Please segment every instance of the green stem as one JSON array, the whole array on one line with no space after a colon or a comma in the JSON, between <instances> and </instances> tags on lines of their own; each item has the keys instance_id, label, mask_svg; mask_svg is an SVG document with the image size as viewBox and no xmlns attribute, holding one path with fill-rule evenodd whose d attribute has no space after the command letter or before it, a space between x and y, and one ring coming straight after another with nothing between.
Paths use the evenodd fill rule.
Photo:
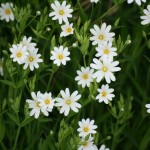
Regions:
<instances>
[{"instance_id":1,"label":"green stem","mask_svg":"<svg viewBox=\"0 0 150 150\"><path fill-rule=\"evenodd\" d=\"M117 138L117 133L119 120L117 117L117 122L115 127L115 131L113 137L112 146L112 150L116 150L115 149Z\"/></svg>"},{"instance_id":2,"label":"green stem","mask_svg":"<svg viewBox=\"0 0 150 150\"><path fill-rule=\"evenodd\" d=\"M21 126L19 126L17 130L17 132L14 145L13 150L16 150L17 143L20 132L21 128Z\"/></svg>"},{"instance_id":3,"label":"green stem","mask_svg":"<svg viewBox=\"0 0 150 150\"><path fill-rule=\"evenodd\" d=\"M25 28L30 25L33 20L37 17L37 15L33 17L30 21L25 27Z\"/></svg>"},{"instance_id":4,"label":"green stem","mask_svg":"<svg viewBox=\"0 0 150 150\"><path fill-rule=\"evenodd\" d=\"M52 72L49 79L48 84L46 91L48 91L49 88L54 74L54 72Z\"/></svg>"},{"instance_id":5,"label":"green stem","mask_svg":"<svg viewBox=\"0 0 150 150\"><path fill-rule=\"evenodd\" d=\"M85 68L86 66L85 54L83 57L84 63Z\"/></svg>"},{"instance_id":6,"label":"green stem","mask_svg":"<svg viewBox=\"0 0 150 150\"><path fill-rule=\"evenodd\" d=\"M7 150L7 149L3 143L4 142L0 141L1 147L2 145L3 150Z\"/></svg>"}]
</instances>

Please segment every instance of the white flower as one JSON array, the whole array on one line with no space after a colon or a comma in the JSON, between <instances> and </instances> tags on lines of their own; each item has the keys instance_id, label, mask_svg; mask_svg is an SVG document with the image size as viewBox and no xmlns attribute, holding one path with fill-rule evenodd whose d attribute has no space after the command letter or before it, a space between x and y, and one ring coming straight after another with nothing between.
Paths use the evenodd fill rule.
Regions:
<instances>
[{"instance_id":1,"label":"white flower","mask_svg":"<svg viewBox=\"0 0 150 150\"><path fill-rule=\"evenodd\" d=\"M29 67L32 72L34 69L35 68L39 68L39 64L37 64L44 61L41 59L40 58L41 54L37 54L38 50L38 49L33 50L35 51L30 51L29 54L25 60L25 63L23 69L26 69L29 65Z\"/></svg>"},{"instance_id":2,"label":"white flower","mask_svg":"<svg viewBox=\"0 0 150 150\"><path fill-rule=\"evenodd\" d=\"M74 112L78 113L76 112L78 112L78 108L81 108L81 105L75 101L78 101L81 97L81 95L78 95L78 91L74 91L71 95L69 89L67 88L66 87L65 91L61 90L60 93L62 97L63 98L55 98L55 99L57 103L54 105L57 107L61 107L60 110L60 114L64 113L64 114L66 117L69 113L71 108Z\"/></svg>"},{"instance_id":3,"label":"white flower","mask_svg":"<svg viewBox=\"0 0 150 150\"><path fill-rule=\"evenodd\" d=\"M3 76L3 59L4 58L0 59L0 75Z\"/></svg>"},{"instance_id":4,"label":"white flower","mask_svg":"<svg viewBox=\"0 0 150 150\"><path fill-rule=\"evenodd\" d=\"M108 84L107 83L106 85L102 85L101 88L101 89L96 90L100 93L96 96L96 100L97 98L100 103L103 101L104 101L104 103L108 104L108 101L112 101L112 98L116 96L115 95L111 93L115 90L111 88L110 89Z\"/></svg>"},{"instance_id":5,"label":"white flower","mask_svg":"<svg viewBox=\"0 0 150 150\"><path fill-rule=\"evenodd\" d=\"M111 25L106 26L106 23L103 23L100 29L97 25L94 25L94 28L90 29L90 31L93 35L90 39L92 42L93 40L92 45L100 44L103 44L105 42L112 42L113 40L113 36L116 34L112 32L110 32L111 28Z\"/></svg>"},{"instance_id":6,"label":"white flower","mask_svg":"<svg viewBox=\"0 0 150 150\"><path fill-rule=\"evenodd\" d=\"M21 44L24 46L26 46L28 51L34 51L35 49L36 43L32 43L32 41L31 43L32 37L27 38L25 35L20 43Z\"/></svg>"},{"instance_id":7,"label":"white flower","mask_svg":"<svg viewBox=\"0 0 150 150\"><path fill-rule=\"evenodd\" d=\"M50 93L43 93L45 94L41 94L40 98L41 96L41 99L39 99L40 103L40 106L44 107L48 112L51 112L54 106L54 104L55 100L52 98L52 94Z\"/></svg>"},{"instance_id":8,"label":"white flower","mask_svg":"<svg viewBox=\"0 0 150 150\"><path fill-rule=\"evenodd\" d=\"M94 138L90 136L88 140L85 140L85 136L84 138L83 136L81 140L82 144L78 149L79 150L94 150L93 147L94 149L93 140Z\"/></svg>"},{"instance_id":9,"label":"white flower","mask_svg":"<svg viewBox=\"0 0 150 150\"><path fill-rule=\"evenodd\" d=\"M100 0L90 0L91 3L96 3Z\"/></svg>"},{"instance_id":10,"label":"white flower","mask_svg":"<svg viewBox=\"0 0 150 150\"><path fill-rule=\"evenodd\" d=\"M108 147L107 149L105 145L101 145L100 149L98 150L110 150Z\"/></svg>"},{"instance_id":11,"label":"white flower","mask_svg":"<svg viewBox=\"0 0 150 150\"><path fill-rule=\"evenodd\" d=\"M147 112L150 113L150 104L146 104L145 106L147 109L148 107Z\"/></svg>"},{"instance_id":12,"label":"white flower","mask_svg":"<svg viewBox=\"0 0 150 150\"><path fill-rule=\"evenodd\" d=\"M10 50L12 54L10 56L11 59L12 57L14 62L18 62L18 64L22 64L26 61L25 60L27 57L29 53L27 51L26 46L21 45L23 44L20 44L16 45L12 45L12 48L11 46Z\"/></svg>"},{"instance_id":13,"label":"white flower","mask_svg":"<svg viewBox=\"0 0 150 150\"><path fill-rule=\"evenodd\" d=\"M91 82L93 82L93 78L92 77L94 70L92 69L89 68L91 67L85 67L87 68L81 67L81 71L79 70L77 70L77 72L78 76L74 79L79 82L77 83L80 85L82 85L83 89L85 86L89 87Z\"/></svg>"},{"instance_id":14,"label":"white flower","mask_svg":"<svg viewBox=\"0 0 150 150\"><path fill-rule=\"evenodd\" d=\"M72 25L73 27L73 23L69 24L68 21L66 24L61 26L62 31L60 35L60 37L63 37L64 35L64 37L69 35L72 34L73 34L74 29L73 29Z\"/></svg>"},{"instance_id":15,"label":"white flower","mask_svg":"<svg viewBox=\"0 0 150 150\"><path fill-rule=\"evenodd\" d=\"M109 83L112 81L115 81L116 79L113 73L121 70L121 68L119 67L117 67L119 63L118 61L113 61L113 59L107 58L105 56L105 58L101 60L99 59L94 58L93 61L95 62L90 65L91 67L92 68L98 70L93 74L93 78L96 78L96 81L99 82L104 78L105 78L106 82Z\"/></svg>"},{"instance_id":16,"label":"white flower","mask_svg":"<svg viewBox=\"0 0 150 150\"><path fill-rule=\"evenodd\" d=\"M97 47L96 48L97 53L96 56L97 57L103 58L104 57L109 57L114 58L112 57L117 56L116 50L118 49L114 47L112 47L112 42L104 42L104 43L100 45Z\"/></svg>"},{"instance_id":17,"label":"white flower","mask_svg":"<svg viewBox=\"0 0 150 150\"><path fill-rule=\"evenodd\" d=\"M12 11L13 5L12 3L5 3L7 4L2 3L0 9L0 19L2 20L6 20L6 22L9 22L10 20L14 21L14 16Z\"/></svg>"},{"instance_id":18,"label":"white flower","mask_svg":"<svg viewBox=\"0 0 150 150\"><path fill-rule=\"evenodd\" d=\"M68 57L70 54L70 52L69 52L67 47L63 48L63 46L59 46L61 47L54 47L54 51L51 51L52 55L50 58L52 60L54 60L54 64L58 64L56 65L59 66L62 64L65 65L67 64L65 63L71 59Z\"/></svg>"},{"instance_id":19,"label":"white flower","mask_svg":"<svg viewBox=\"0 0 150 150\"><path fill-rule=\"evenodd\" d=\"M146 0L127 0L127 4L128 2L129 4L133 2L134 1L139 5L141 5L141 1L144 2L146 2Z\"/></svg>"},{"instance_id":20,"label":"white flower","mask_svg":"<svg viewBox=\"0 0 150 150\"><path fill-rule=\"evenodd\" d=\"M97 125L94 125L94 120L89 121L91 120L88 118L85 120L86 119L82 119L82 121L79 121L78 124L79 124L79 128L76 130L79 132L79 136L81 137L85 137L89 134L95 134L96 133L95 129L97 128Z\"/></svg>"},{"instance_id":21,"label":"white flower","mask_svg":"<svg viewBox=\"0 0 150 150\"><path fill-rule=\"evenodd\" d=\"M39 100L41 96L41 93L38 91L36 96L35 92L32 92L31 95L33 99L31 100L32 99L28 99L25 101L29 104L29 108L32 109L30 113L30 116L33 116L37 119L39 116L41 111L44 115L48 116L48 113L43 106L40 105L40 101Z\"/></svg>"},{"instance_id":22,"label":"white flower","mask_svg":"<svg viewBox=\"0 0 150 150\"><path fill-rule=\"evenodd\" d=\"M150 22L150 5L148 5L146 10L145 8L143 11L145 15L140 17L140 18L144 20L140 23L143 25L149 24Z\"/></svg>"},{"instance_id":23,"label":"white flower","mask_svg":"<svg viewBox=\"0 0 150 150\"><path fill-rule=\"evenodd\" d=\"M61 5L58 1L55 1L55 2L51 4L51 6L54 11L49 14L49 17L55 16L51 19L56 20L58 19L59 20L59 24L62 24L63 20L65 22L68 22L68 18L71 18L72 17L71 13L73 12L73 9L70 9L71 5L66 5L66 1L63 1Z\"/></svg>"}]
</instances>

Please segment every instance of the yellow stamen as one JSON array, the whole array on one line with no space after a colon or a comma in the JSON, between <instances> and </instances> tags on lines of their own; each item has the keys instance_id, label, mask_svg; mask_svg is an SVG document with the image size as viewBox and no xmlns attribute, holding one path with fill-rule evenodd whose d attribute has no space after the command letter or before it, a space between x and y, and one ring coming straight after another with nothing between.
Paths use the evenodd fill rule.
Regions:
<instances>
[{"instance_id":1,"label":"yellow stamen","mask_svg":"<svg viewBox=\"0 0 150 150\"><path fill-rule=\"evenodd\" d=\"M83 144L83 146L86 146L84 147L88 146L88 142L86 140Z\"/></svg>"},{"instance_id":2,"label":"yellow stamen","mask_svg":"<svg viewBox=\"0 0 150 150\"><path fill-rule=\"evenodd\" d=\"M59 14L62 15L64 15L64 10L59 10Z\"/></svg>"},{"instance_id":3,"label":"yellow stamen","mask_svg":"<svg viewBox=\"0 0 150 150\"><path fill-rule=\"evenodd\" d=\"M104 54L109 54L109 50L107 49L105 49L104 52Z\"/></svg>"},{"instance_id":4,"label":"yellow stamen","mask_svg":"<svg viewBox=\"0 0 150 150\"><path fill-rule=\"evenodd\" d=\"M88 127L84 127L83 131L84 129L84 132L88 132L89 130L89 128Z\"/></svg>"},{"instance_id":5,"label":"yellow stamen","mask_svg":"<svg viewBox=\"0 0 150 150\"><path fill-rule=\"evenodd\" d=\"M10 9L6 9L5 12L6 15L10 15L11 14L11 10Z\"/></svg>"},{"instance_id":6,"label":"yellow stamen","mask_svg":"<svg viewBox=\"0 0 150 150\"><path fill-rule=\"evenodd\" d=\"M83 74L82 78L83 76L83 79L87 80L85 79L88 79L88 75L87 74Z\"/></svg>"},{"instance_id":7,"label":"yellow stamen","mask_svg":"<svg viewBox=\"0 0 150 150\"><path fill-rule=\"evenodd\" d=\"M58 59L62 60L64 58L63 54L59 54L58 57Z\"/></svg>"},{"instance_id":8,"label":"yellow stamen","mask_svg":"<svg viewBox=\"0 0 150 150\"><path fill-rule=\"evenodd\" d=\"M103 67L102 70L103 72L107 72L107 68L105 67Z\"/></svg>"},{"instance_id":9,"label":"yellow stamen","mask_svg":"<svg viewBox=\"0 0 150 150\"><path fill-rule=\"evenodd\" d=\"M104 90L101 94L104 98L107 94Z\"/></svg>"},{"instance_id":10,"label":"yellow stamen","mask_svg":"<svg viewBox=\"0 0 150 150\"><path fill-rule=\"evenodd\" d=\"M66 103L68 105L72 104L71 103L71 100L67 100Z\"/></svg>"},{"instance_id":11,"label":"yellow stamen","mask_svg":"<svg viewBox=\"0 0 150 150\"><path fill-rule=\"evenodd\" d=\"M41 107L40 104L40 102L37 102L37 107Z\"/></svg>"},{"instance_id":12,"label":"yellow stamen","mask_svg":"<svg viewBox=\"0 0 150 150\"><path fill-rule=\"evenodd\" d=\"M69 26L66 30L69 34L72 30Z\"/></svg>"},{"instance_id":13,"label":"yellow stamen","mask_svg":"<svg viewBox=\"0 0 150 150\"><path fill-rule=\"evenodd\" d=\"M18 58L21 58L22 56L22 52L17 52L17 54L16 54Z\"/></svg>"},{"instance_id":14,"label":"yellow stamen","mask_svg":"<svg viewBox=\"0 0 150 150\"><path fill-rule=\"evenodd\" d=\"M31 56L28 58L30 62L33 62L34 58Z\"/></svg>"},{"instance_id":15,"label":"yellow stamen","mask_svg":"<svg viewBox=\"0 0 150 150\"><path fill-rule=\"evenodd\" d=\"M50 99L46 99L45 101L45 105L46 103L47 105L51 103L51 100Z\"/></svg>"},{"instance_id":16,"label":"yellow stamen","mask_svg":"<svg viewBox=\"0 0 150 150\"><path fill-rule=\"evenodd\" d=\"M104 36L103 35L99 35L98 38L99 40L103 40L104 38Z\"/></svg>"}]
</instances>

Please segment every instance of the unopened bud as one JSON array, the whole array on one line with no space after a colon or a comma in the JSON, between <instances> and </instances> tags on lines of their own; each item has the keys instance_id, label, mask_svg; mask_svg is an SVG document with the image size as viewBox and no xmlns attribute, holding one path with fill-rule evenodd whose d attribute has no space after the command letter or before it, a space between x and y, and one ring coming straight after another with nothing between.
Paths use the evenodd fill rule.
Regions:
<instances>
[{"instance_id":1,"label":"unopened bud","mask_svg":"<svg viewBox=\"0 0 150 150\"><path fill-rule=\"evenodd\" d=\"M41 13L42 12L38 11L37 10L36 15L40 16L38 15L41 15Z\"/></svg>"},{"instance_id":2,"label":"unopened bud","mask_svg":"<svg viewBox=\"0 0 150 150\"><path fill-rule=\"evenodd\" d=\"M72 45L73 47L77 47L79 45L77 43L73 43Z\"/></svg>"},{"instance_id":3,"label":"unopened bud","mask_svg":"<svg viewBox=\"0 0 150 150\"><path fill-rule=\"evenodd\" d=\"M107 136L106 139L109 140L111 139L111 136Z\"/></svg>"},{"instance_id":4,"label":"unopened bud","mask_svg":"<svg viewBox=\"0 0 150 150\"><path fill-rule=\"evenodd\" d=\"M52 29L49 27L47 27L46 30L49 31Z\"/></svg>"},{"instance_id":5,"label":"unopened bud","mask_svg":"<svg viewBox=\"0 0 150 150\"><path fill-rule=\"evenodd\" d=\"M129 45L131 42L131 40L128 40L124 43L127 45Z\"/></svg>"}]
</instances>

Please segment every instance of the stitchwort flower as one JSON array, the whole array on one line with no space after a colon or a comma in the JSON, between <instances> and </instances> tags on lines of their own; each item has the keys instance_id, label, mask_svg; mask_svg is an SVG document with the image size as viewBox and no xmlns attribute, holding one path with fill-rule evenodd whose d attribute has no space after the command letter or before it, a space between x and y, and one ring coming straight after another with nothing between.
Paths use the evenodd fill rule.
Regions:
<instances>
[{"instance_id":1,"label":"stitchwort flower","mask_svg":"<svg viewBox=\"0 0 150 150\"><path fill-rule=\"evenodd\" d=\"M78 147L78 150L94 150L94 144L93 146L94 141L93 143L94 138L90 136L89 137L86 141L85 137L82 137L81 140L82 144Z\"/></svg>"},{"instance_id":2,"label":"stitchwort flower","mask_svg":"<svg viewBox=\"0 0 150 150\"><path fill-rule=\"evenodd\" d=\"M51 51L52 56L49 58L54 61L52 62L58 66L62 65L60 64L66 65L66 62L70 60L70 58L68 57L70 54L70 52L69 52L67 47L63 48L63 46L59 46L61 47L54 47L54 51Z\"/></svg>"},{"instance_id":3,"label":"stitchwort flower","mask_svg":"<svg viewBox=\"0 0 150 150\"><path fill-rule=\"evenodd\" d=\"M144 2L145 4L146 0L127 0L127 4L128 2L129 4L135 1L140 7L142 1L143 2Z\"/></svg>"},{"instance_id":4,"label":"stitchwort flower","mask_svg":"<svg viewBox=\"0 0 150 150\"><path fill-rule=\"evenodd\" d=\"M150 22L150 5L148 5L146 10L145 8L143 11L145 15L140 17L142 20L141 24L144 25L149 24Z\"/></svg>"},{"instance_id":5,"label":"stitchwort flower","mask_svg":"<svg viewBox=\"0 0 150 150\"><path fill-rule=\"evenodd\" d=\"M12 11L13 7L13 3L5 3L7 4L2 3L0 9L0 19L2 20L6 20L6 22L7 22L11 21L9 20L14 21L14 15Z\"/></svg>"},{"instance_id":6,"label":"stitchwort flower","mask_svg":"<svg viewBox=\"0 0 150 150\"><path fill-rule=\"evenodd\" d=\"M107 27L106 23L104 23L100 26L102 27L100 28L95 24L93 28L91 29L90 30L90 31L92 34L93 35L90 39L92 42L93 40L92 45L96 45L97 44L99 45L104 43L105 42L112 42L113 40L113 38L115 34L116 33L110 32L111 28L111 25L108 25Z\"/></svg>"},{"instance_id":7,"label":"stitchwort flower","mask_svg":"<svg viewBox=\"0 0 150 150\"><path fill-rule=\"evenodd\" d=\"M79 82L77 83L80 85L82 85L83 89L85 86L89 87L91 82L93 82L93 80L92 76L94 72L94 70L92 69L89 68L91 67L85 67L87 68L81 67L81 71L79 70L77 70L77 72L78 76L74 79Z\"/></svg>"},{"instance_id":8,"label":"stitchwort flower","mask_svg":"<svg viewBox=\"0 0 150 150\"><path fill-rule=\"evenodd\" d=\"M16 44L12 45L12 48L11 46L10 50L12 54L10 56L11 59L12 57L14 62L18 62L18 64L22 64L26 61L25 60L27 57L29 53L28 54L26 46L23 46L22 44L14 45Z\"/></svg>"},{"instance_id":9,"label":"stitchwort flower","mask_svg":"<svg viewBox=\"0 0 150 150\"><path fill-rule=\"evenodd\" d=\"M62 31L60 35L60 37L63 37L64 35L64 37L69 35L72 34L73 34L74 29L73 29L72 25L73 27L73 23L69 24L68 21L66 24L61 26Z\"/></svg>"},{"instance_id":10,"label":"stitchwort flower","mask_svg":"<svg viewBox=\"0 0 150 150\"><path fill-rule=\"evenodd\" d=\"M33 110L30 111L30 116L33 116L37 119L39 116L41 111L44 115L48 116L48 113L44 107L40 105L40 101L39 100L41 97L41 92L39 91L38 90L37 94L34 92L31 93L32 99L28 99L25 101L29 104L29 108Z\"/></svg>"},{"instance_id":11,"label":"stitchwort flower","mask_svg":"<svg viewBox=\"0 0 150 150\"><path fill-rule=\"evenodd\" d=\"M100 45L97 47L96 48L97 54L94 56L102 58L104 57L108 57L113 58L115 56L117 56L116 50L118 49L114 47L112 47L112 42L104 42L104 43Z\"/></svg>"},{"instance_id":12,"label":"stitchwort flower","mask_svg":"<svg viewBox=\"0 0 150 150\"><path fill-rule=\"evenodd\" d=\"M95 129L97 128L97 125L94 125L95 120L94 122L94 120L90 120L89 118L85 119L87 120L83 119L82 120L78 122L79 126L80 127L76 130L79 132L79 136L81 137L85 137L89 134L95 134L96 133Z\"/></svg>"},{"instance_id":13,"label":"stitchwort flower","mask_svg":"<svg viewBox=\"0 0 150 150\"><path fill-rule=\"evenodd\" d=\"M71 13L73 12L73 9L69 8L71 7L70 3L69 5L66 5L66 1L63 1L61 5L59 2L60 1L55 0L57 1L53 1L55 2L51 4L51 6L54 11L49 14L49 17L52 17L53 16L52 20L58 20L60 25L61 23L62 25L63 20L65 22L68 22L68 18L71 18L72 17Z\"/></svg>"},{"instance_id":14,"label":"stitchwort flower","mask_svg":"<svg viewBox=\"0 0 150 150\"><path fill-rule=\"evenodd\" d=\"M150 113L150 104L146 104L145 106L147 109L148 107L147 112Z\"/></svg>"},{"instance_id":15,"label":"stitchwort flower","mask_svg":"<svg viewBox=\"0 0 150 150\"><path fill-rule=\"evenodd\" d=\"M113 73L121 70L120 66L119 68L118 66L119 62L117 61L113 61L113 59L105 57L102 59L98 59L94 58L93 61L93 62L95 62L90 65L91 67L92 68L96 70L97 71L93 74L93 78L96 78L96 81L99 82L100 82L104 77L107 83L111 83L111 81L115 81L116 79Z\"/></svg>"},{"instance_id":16,"label":"stitchwort flower","mask_svg":"<svg viewBox=\"0 0 150 150\"><path fill-rule=\"evenodd\" d=\"M78 91L74 91L71 95L70 92L70 91L67 87L64 92L62 89L60 92L60 93L62 97L63 98L55 98L55 99L57 103L54 105L57 107L61 107L60 110L60 114L64 113L65 117L66 116L69 114L70 110L72 110L77 113L78 112L78 108L81 108L81 103L80 105L77 101L82 97L80 96L82 95L78 94Z\"/></svg>"},{"instance_id":17,"label":"stitchwort flower","mask_svg":"<svg viewBox=\"0 0 150 150\"><path fill-rule=\"evenodd\" d=\"M37 54L38 50L37 48L35 49L33 50L35 51L30 51L29 54L25 60L23 69L27 69L28 66L32 72L34 69L35 68L39 68L39 64L37 64L42 62L44 61L40 58L41 56L41 54Z\"/></svg>"},{"instance_id":18,"label":"stitchwort flower","mask_svg":"<svg viewBox=\"0 0 150 150\"><path fill-rule=\"evenodd\" d=\"M45 92L47 93L41 94L40 98L42 99L39 99L40 103L40 106L44 107L48 112L51 112L53 109L55 100L52 98L52 94L49 92L50 93Z\"/></svg>"},{"instance_id":19,"label":"stitchwort flower","mask_svg":"<svg viewBox=\"0 0 150 150\"><path fill-rule=\"evenodd\" d=\"M112 98L116 96L115 95L111 93L115 90L111 88L110 89L108 84L107 83L106 85L102 85L101 88L101 89L96 90L100 93L96 96L96 100L97 98L100 103L103 101L104 101L104 103L108 104L109 101L112 101Z\"/></svg>"}]
</instances>

